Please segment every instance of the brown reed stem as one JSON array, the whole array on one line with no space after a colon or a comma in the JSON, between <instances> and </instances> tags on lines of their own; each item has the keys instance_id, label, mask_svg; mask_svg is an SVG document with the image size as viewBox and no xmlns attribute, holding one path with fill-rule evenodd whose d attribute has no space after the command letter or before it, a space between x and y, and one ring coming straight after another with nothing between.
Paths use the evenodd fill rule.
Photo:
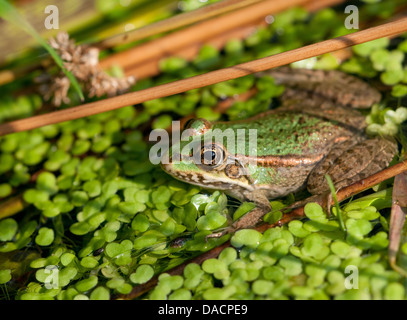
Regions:
<instances>
[{"instance_id":1,"label":"brown reed stem","mask_svg":"<svg viewBox=\"0 0 407 320\"><path fill-rule=\"evenodd\" d=\"M299 48L282 53L244 63L227 68L221 69L196 76L172 82L146 89L70 108L11 122L5 123L0 125L0 136L8 134L32 129L48 125L76 119L109 111L155 99L165 97L229 80L234 79L258 72L263 71L334 51L380 38L387 37L402 33L407 31L407 16L395 21L343 36Z\"/></svg>"},{"instance_id":2,"label":"brown reed stem","mask_svg":"<svg viewBox=\"0 0 407 320\"><path fill-rule=\"evenodd\" d=\"M27 73L36 69L45 63L49 63L50 59L45 59L39 62L25 67L6 70L0 70L0 85L3 85L13 81ZM141 78L154 75L158 73L157 61L171 53L177 54L179 51L173 51L169 52L163 52L163 56L148 60L148 64L144 63L131 66L131 72L125 72L131 75L135 74ZM302 0L302 6L310 10L311 11L320 9L329 6L344 2L346 0L320 0L316 2L312 0ZM102 59L102 64L106 64L109 68L108 61L104 62L105 59L113 59L115 64L121 66L124 60L116 56L121 53L111 54L110 58ZM157 28L147 26L136 30L139 31L145 28L153 35L157 35L160 30ZM220 10L225 10L223 12L232 11L243 5L243 3L238 5L231 2L228 3L233 5L229 8L226 6ZM196 46L201 44L201 42L197 42L195 38L191 36L190 41L192 42L188 45ZM189 13L190 15L189 19L194 19L198 21L202 18L191 18L197 13L198 9ZM170 18L161 21L160 24L165 25L169 23ZM222 29L225 26L219 26L220 36L225 34ZM127 36L122 34L121 34L117 36L117 39ZM215 17L215 9L211 14ZM106 46L101 44L103 41L99 42L99 46ZM148 70L151 66L155 71ZM255 4L256 0L250 0ZM260 18L263 19L266 14L265 14ZM244 4L249 5L249 1ZM208 8L210 7L208 6L201 9ZM244 26L241 23L239 27ZM143 37L147 36L146 32ZM281 0L273 0L277 2ZM277 12L269 12L273 14ZM184 22L186 26L188 22ZM220 11L217 12L219 15Z\"/></svg>"},{"instance_id":3,"label":"brown reed stem","mask_svg":"<svg viewBox=\"0 0 407 320\"><path fill-rule=\"evenodd\" d=\"M140 63L130 65L123 68L126 76L133 76L137 79L141 79L159 74L159 61L167 56L173 55L184 58L191 61L197 54L202 46L202 43L196 41L196 39L191 39L192 43L182 48L164 52L164 56L160 56L156 58ZM242 25L230 31L224 32L207 39L205 43L209 44L220 50L224 47L228 40L233 39L244 39L260 26L267 24L263 16L256 21L244 26ZM340 3L344 2L344 0L321 0L317 2L314 1L302 3L302 7L311 12ZM121 68L123 62L120 58L115 61L119 63ZM135 55L137 55L138 49L133 48ZM115 53L110 57L114 58ZM269 12L273 14L278 12Z\"/></svg>"},{"instance_id":4,"label":"brown reed stem","mask_svg":"<svg viewBox=\"0 0 407 320\"><path fill-rule=\"evenodd\" d=\"M166 32L172 31L178 28L184 27L222 14L239 9L263 0L225 0L206 6L190 12L183 13L161 21L121 34L110 37L93 45L101 49L110 48L115 46L137 41Z\"/></svg>"},{"instance_id":5,"label":"brown reed stem","mask_svg":"<svg viewBox=\"0 0 407 320\"><path fill-rule=\"evenodd\" d=\"M127 68L130 66L139 64L149 60L170 55L184 47L196 43L201 44L214 37L244 25L252 23L266 17L268 14L275 13L309 2L309 0L288 0L284 1L278 0L264 0L254 4L191 26L189 27L148 42L122 52L107 57L100 62L100 66L105 69L113 65L119 65L123 68Z\"/></svg>"},{"instance_id":6,"label":"brown reed stem","mask_svg":"<svg viewBox=\"0 0 407 320\"><path fill-rule=\"evenodd\" d=\"M194 43L178 50L166 53L166 56L161 56L136 65L131 65L123 69L126 76L133 76L138 80L157 75L160 73L159 62L164 58L171 55L183 58L189 61L193 60L199 52L202 46L202 43ZM249 25L239 27L211 38L204 42L220 50L224 47L228 40L233 39L244 39L250 35L262 25L266 24L265 20L263 19Z\"/></svg>"},{"instance_id":7,"label":"brown reed stem","mask_svg":"<svg viewBox=\"0 0 407 320\"><path fill-rule=\"evenodd\" d=\"M0 220L14 215L18 213L28 206L26 205L28 205L23 199L23 198L22 194L18 195L10 198L5 201L0 203Z\"/></svg>"}]
</instances>

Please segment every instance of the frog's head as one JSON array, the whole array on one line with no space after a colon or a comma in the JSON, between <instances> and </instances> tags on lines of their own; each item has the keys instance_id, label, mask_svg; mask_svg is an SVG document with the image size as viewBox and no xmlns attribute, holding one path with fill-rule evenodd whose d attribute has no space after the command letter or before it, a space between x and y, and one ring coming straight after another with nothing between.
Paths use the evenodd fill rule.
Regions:
<instances>
[{"instance_id":1,"label":"frog's head","mask_svg":"<svg viewBox=\"0 0 407 320\"><path fill-rule=\"evenodd\" d=\"M181 139L179 143L173 144L163 157L161 165L166 172L179 180L205 188L238 192L251 189L249 182L247 178L245 166L236 154L228 151L227 143L222 142L225 139L212 139L216 133L213 129L212 124L203 119L193 119L186 123L181 134Z\"/></svg>"}]
</instances>

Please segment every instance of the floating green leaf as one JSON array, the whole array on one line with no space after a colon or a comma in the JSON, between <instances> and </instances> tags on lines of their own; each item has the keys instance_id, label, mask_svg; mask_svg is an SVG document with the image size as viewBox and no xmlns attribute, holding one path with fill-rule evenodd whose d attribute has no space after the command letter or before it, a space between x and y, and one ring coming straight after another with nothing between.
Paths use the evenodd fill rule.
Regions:
<instances>
[{"instance_id":1,"label":"floating green leaf","mask_svg":"<svg viewBox=\"0 0 407 320\"><path fill-rule=\"evenodd\" d=\"M142 265L137 268L135 273L133 273L130 275L130 279L133 283L140 284L144 283L148 281L152 278L154 274L154 270L151 266L147 265Z\"/></svg>"},{"instance_id":2,"label":"floating green leaf","mask_svg":"<svg viewBox=\"0 0 407 320\"><path fill-rule=\"evenodd\" d=\"M10 281L12 277L11 274L11 270L7 269L2 269L4 270L0 270L0 284L5 284Z\"/></svg>"},{"instance_id":3,"label":"floating green leaf","mask_svg":"<svg viewBox=\"0 0 407 320\"><path fill-rule=\"evenodd\" d=\"M110 298L110 294L109 289L108 289L104 287L100 286L96 288L95 288L90 295L90 300L109 300Z\"/></svg>"},{"instance_id":4,"label":"floating green leaf","mask_svg":"<svg viewBox=\"0 0 407 320\"><path fill-rule=\"evenodd\" d=\"M39 229L38 234L35 239L35 241L38 245L43 246L49 246L54 240L54 230L46 227L43 227Z\"/></svg>"},{"instance_id":5,"label":"floating green leaf","mask_svg":"<svg viewBox=\"0 0 407 320\"><path fill-rule=\"evenodd\" d=\"M92 275L88 277L90 278L83 279L76 283L75 288L80 292L84 292L88 291L97 285L98 281L98 277Z\"/></svg>"},{"instance_id":6,"label":"floating green leaf","mask_svg":"<svg viewBox=\"0 0 407 320\"><path fill-rule=\"evenodd\" d=\"M249 229L245 229L243 230L239 230L232 236L231 241L231 242L233 246L238 248L243 246L247 246L253 248L257 247L260 242L262 235L261 233L255 230Z\"/></svg>"},{"instance_id":7,"label":"floating green leaf","mask_svg":"<svg viewBox=\"0 0 407 320\"><path fill-rule=\"evenodd\" d=\"M18 229L18 225L16 221L15 220L11 218L6 218L8 219L0 220L0 241L11 241L14 237Z\"/></svg>"}]
</instances>

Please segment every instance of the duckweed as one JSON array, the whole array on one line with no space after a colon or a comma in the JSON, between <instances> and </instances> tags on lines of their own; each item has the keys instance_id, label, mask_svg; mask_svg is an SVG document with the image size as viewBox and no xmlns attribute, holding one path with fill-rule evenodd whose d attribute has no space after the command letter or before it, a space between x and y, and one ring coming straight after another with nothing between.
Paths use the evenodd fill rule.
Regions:
<instances>
[{"instance_id":1,"label":"duckweed","mask_svg":"<svg viewBox=\"0 0 407 320\"><path fill-rule=\"evenodd\" d=\"M43 246L49 246L54 240L54 230L49 228L43 227L39 229L38 234L35 238L35 241L38 245Z\"/></svg>"},{"instance_id":2,"label":"duckweed","mask_svg":"<svg viewBox=\"0 0 407 320\"><path fill-rule=\"evenodd\" d=\"M196 264L187 265L183 274L185 296L207 299L240 299L244 297L250 299L257 298L330 299L370 299L374 296L387 299L405 299L404 287L398 282L401 278L395 271L385 271L384 265L375 263L387 247L376 248L379 253L362 253L366 248L364 241L373 239L384 233L378 233L368 238L366 237L372 230L370 221L378 220L376 208L371 207L369 202L361 202L345 206L345 221L352 231L348 234L340 230L338 225L320 233L316 230L310 230L306 236L294 234L299 230L288 225L267 230L263 235L254 230L239 230L232 238L232 247L224 249L217 258L209 259L203 262L201 267ZM364 291L361 295L354 289L347 289L348 266L358 267L359 277L357 285L364 288L370 288L371 296ZM312 221L331 222L318 204L313 204L306 208L314 213ZM203 275L213 280L206 283L204 291L199 290ZM180 288L168 291L168 285L165 297L174 297ZM374 278L373 274L381 275L386 274L385 279ZM151 292L149 297L158 298L158 292ZM349 236L357 238L349 242ZM247 295L249 287L251 288L251 294ZM214 284L221 281L221 286Z\"/></svg>"},{"instance_id":3,"label":"duckweed","mask_svg":"<svg viewBox=\"0 0 407 320\"><path fill-rule=\"evenodd\" d=\"M15 220L11 218L6 218L8 219L1 220L0 223L0 241L11 241L14 237L16 233L18 230L18 224Z\"/></svg>"},{"instance_id":4,"label":"duckweed","mask_svg":"<svg viewBox=\"0 0 407 320\"><path fill-rule=\"evenodd\" d=\"M154 270L151 266L147 265L140 265L136 270L136 272L135 272L130 275L130 279L133 283L140 284L144 283L148 281L152 278L154 274Z\"/></svg>"},{"instance_id":5,"label":"duckweed","mask_svg":"<svg viewBox=\"0 0 407 320\"><path fill-rule=\"evenodd\" d=\"M109 289L101 286L96 288L91 292L90 296L90 300L109 300L110 296L110 294Z\"/></svg>"},{"instance_id":6,"label":"duckweed","mask_svg":"<svg viewBox=\"0 0 407 320\"><path fill-rule=\"evenodd\" d=\"M0 270L0 284L5 284L11 280L12 278L11 274L11 270L9 269L3 269L5 270Z\"/></svg>"},{"instance_id":7,"label":"duckweed","mask_svg":"<svg viewBox=\"0 0 407 320\"><path fill-rule=\"evenodd\" d=\"M98 281L98 278L95 276L88 276L90 277L79 281L75 286L76 289L80 292L84 292L88 291L97 285ZM86 298L88 298L87 295Z\"/></svg>"},{"instance_id":8,"label":"duckweed","mask_svg":"<svg viewBox=\"0 0 407 320\"><path fill-rule=\"evenodd\" d=\"M247 230L238 230L233 236L231 240L232 245L238 248L243 246L247 246L253 248L257 247L259 245L262 235L261 233L255 230L245 229Z\"/></svg>"}]
</instances>

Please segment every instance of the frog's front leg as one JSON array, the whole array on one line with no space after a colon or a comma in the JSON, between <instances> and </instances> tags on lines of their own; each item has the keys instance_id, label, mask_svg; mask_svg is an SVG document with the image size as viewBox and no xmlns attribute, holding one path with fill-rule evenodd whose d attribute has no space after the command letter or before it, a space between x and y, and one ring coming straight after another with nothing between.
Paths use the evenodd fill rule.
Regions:
<instances>
[{"instance_id":1,"label":"frog's front leg","mask_svg":"<svg viewBox=\"0 0 407 320\"><path fill-rule=\"evenodd\" d=\"M330 191L329 187L326 180L325 175L329 175L336 189L350 185L356 182L380 171L387 167L397 152L397 144L389 140L378 138L373 138L360 141L352 141L348 140L337 146L332 149L322 162L317 165L310 174L307 183L307 188L309 192L315 195L320 195Z\"/></svg>"},{"instance_id":2,"label":"frog's front leg","mask_svg":"<svg viewBox=\"0 0 407 320\"><path fill-rule=\"evenodd\" d=\"M261 219L264 215L272 210L269 200L263 190L255 190L245 195L247 200L256 204L256 207L254 208L232 224L230 227L236 230L244 228L251 227L255 226Z\"/></svg>"},{"instance_id":3,"label":"frog's front leg","mask_svg":"<svg viewBox=\"0 0 407 320\"><path fill-rule=\"evenodd\" d=\"M248 192L244 194L245 200L256 203L256 207L244 215L239 219L228 226L221 231L212 234L207 236L207 238L221 237L226 234L233 233L238 230L246 228L253 227L260 221L263 216L272 210L270 203L263 190L253 190L255 191Z\"/></svg>"}]
</instances>

